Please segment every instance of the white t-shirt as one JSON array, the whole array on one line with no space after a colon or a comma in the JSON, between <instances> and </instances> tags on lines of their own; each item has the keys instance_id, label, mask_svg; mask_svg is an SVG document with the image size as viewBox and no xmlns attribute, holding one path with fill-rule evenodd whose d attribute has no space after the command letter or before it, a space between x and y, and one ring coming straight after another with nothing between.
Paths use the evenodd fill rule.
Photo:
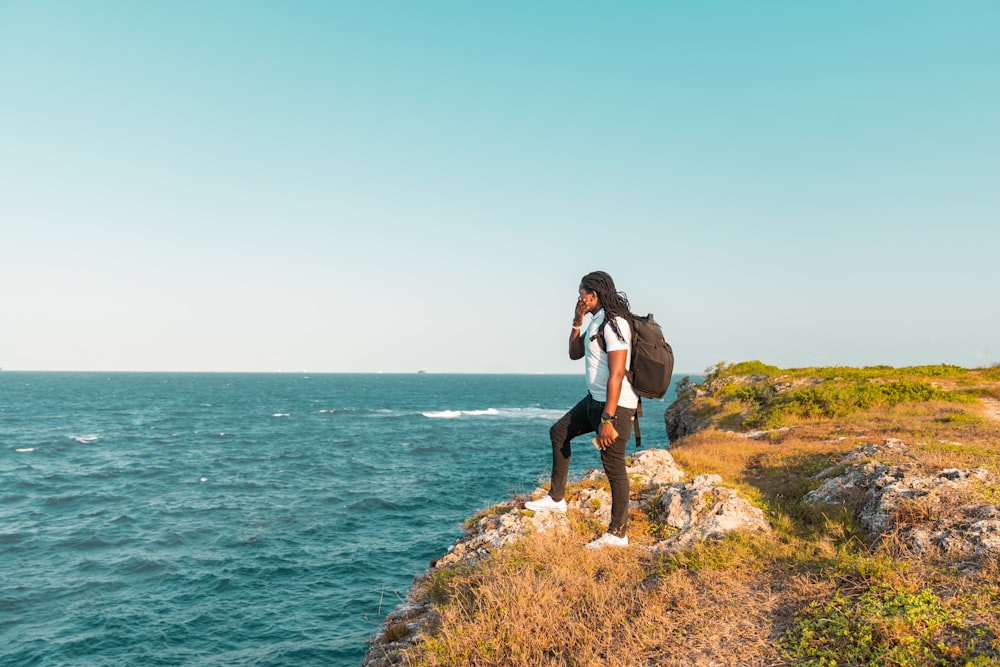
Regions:
<instances>
[{"instance_id":1,"label":"white t-shirt","mask_svg":"<svg viewBox=\"0 0 1000 667\"><path fill-rule=\"evenodd\" d=\"M605 403L607 398L607 384L610 375L607 356L601 348L596 337L605 318L605 312L602 308L594 315L584 333L586 376L588 390L595 400ZM631 329L625 318L617 317L616 322L625 339L619 338L610 324L604 328L604 335L607 351L626 350L626 371L630 366ZM638 399L626 376L623 380L618 406L634 410L638 404Z\"/></svg>"}]
</instances>

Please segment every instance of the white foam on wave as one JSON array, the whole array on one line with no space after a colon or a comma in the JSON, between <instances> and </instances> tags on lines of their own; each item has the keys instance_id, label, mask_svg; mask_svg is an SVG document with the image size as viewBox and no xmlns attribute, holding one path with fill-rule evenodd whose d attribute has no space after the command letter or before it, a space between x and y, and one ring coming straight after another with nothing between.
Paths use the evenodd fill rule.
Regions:
<instances>
[{"instance_id":1,"label":"white foam on wave","mask_svg":"<svg viewBox=\"0 0 1000 667\"><path fill-rule=\"evenodd\" d=\"M34 452L36 448L19 448L15 450L15 451L19 453L27 453Z\"/></svg>"},{"instance_id":2,"label":"white foam on wave","mask_svg":"<svg viewBox=\"0 0 1000 667\"><path fill-rule=\"evenodd\" d=\"M276 417L290 417L290 413L275 413L271 416Z\"/></svg>"},{"instance_id":3,"label":"white foam on wave","mask_svg":"<svg viewBox=\"0 0 1000 667\"><path fill-rule=\"evenodd\" d=\"M507 418L522 419L535 419L549 421L555 421L562 417L567 411L567 409L554 409L546 408L531 407L527 408L505 408L500 411L500 416Z\"/></svg>"},{"instance_id":4,"label":"white foam on wave","mask_svg":"<svg viewBox=\"0 0 1000 667\"><path fill-rule=\"evenodd\" d=\"M424 416L429 418L452 419L464 416L501 416L502 412L495 408L487 408L489 409L471 410L449 410L426 412L420 413Z\"/></svg>"},{"instance_id":5,"label":"white foam on wave","mask_svg":"<svg viewBox=\"0 0 1000 667\"><path fill-rule=\"evenodd\" d=\"M446 411L428 412L421 413L424 417L435 419L453 419L461 416L463 412L459 411L445 410Z\"/></svg>"},{"instance_id":6,"label":"white foam on wave","mask_svg":"<svg viewBox=\"0 0 1000 667\"><path fill-rule=\"evenodd\" d=\"M100 439L100 436L95 434L89 434L91 435L77 436L68 436L73 440L81 444L88 444L96 441Z\"/></svg>"},{"instance_id":7,"label":"white foam on wave","mask_svg":"<svg viewBox=\"0 0 1000 667\"><path fill-rule=\"evenodd\" d=\"M555 409L532 407L526 408L491 408L479 410L448 410L425 412L420 413L426 417L440 419L453 419L465 416L478 417L482 416L507 418L523 420L531 420L535 419L549 421L556 421L566 413L566 409Z\"/></svg>"}]
</instances>

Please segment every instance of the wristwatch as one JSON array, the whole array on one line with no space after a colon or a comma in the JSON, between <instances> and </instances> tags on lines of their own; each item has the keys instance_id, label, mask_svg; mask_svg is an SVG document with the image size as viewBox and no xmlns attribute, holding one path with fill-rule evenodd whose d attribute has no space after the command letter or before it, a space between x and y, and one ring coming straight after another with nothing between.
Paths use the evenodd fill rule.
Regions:
<instances>
[{"instance_id":1,"label":"wristwatch","mask_svg":"<svg viewBox=\"0 0 1000 667\"><path fill-rule=\"evenodd\" d=\"M601 423L612 423L614 419L614 415L612 415L606 412L602 412L601 417Z\"/></svg>"}]
</instances>

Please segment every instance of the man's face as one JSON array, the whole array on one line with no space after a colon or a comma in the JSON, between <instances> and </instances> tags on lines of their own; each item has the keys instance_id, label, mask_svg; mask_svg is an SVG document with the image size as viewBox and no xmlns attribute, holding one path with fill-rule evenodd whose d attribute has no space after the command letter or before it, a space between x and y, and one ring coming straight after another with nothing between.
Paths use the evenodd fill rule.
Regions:
<instances>
[{"instance_id":1,"label":"man's face","mask_svg":"<svg viewBox=\"0 0 1000 667\"><path fill-rule=\"evenodd\" d=\"M596 292L591 292L580 286L579 291L579 297L586 307L586 312L595 313L599 308L599 301Z\"/></svg>"}]
</instances>

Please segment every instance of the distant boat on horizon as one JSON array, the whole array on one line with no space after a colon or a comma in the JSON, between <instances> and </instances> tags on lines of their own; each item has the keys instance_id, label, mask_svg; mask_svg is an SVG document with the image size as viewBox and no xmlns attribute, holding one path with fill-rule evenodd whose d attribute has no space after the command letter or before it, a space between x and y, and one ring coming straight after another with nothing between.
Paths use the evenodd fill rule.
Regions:
<instances>
[{"instance_id":1,"label":"distant boat on horizon","mask_svg":"<svg viewBox=\"0 0 1000 667\"><path fill-rule=\"evenodd\" d=\"M422 368L417 371L418 374L428 374L429 372L430 371L426 368Z\"/></svg>"}]
</instances>

